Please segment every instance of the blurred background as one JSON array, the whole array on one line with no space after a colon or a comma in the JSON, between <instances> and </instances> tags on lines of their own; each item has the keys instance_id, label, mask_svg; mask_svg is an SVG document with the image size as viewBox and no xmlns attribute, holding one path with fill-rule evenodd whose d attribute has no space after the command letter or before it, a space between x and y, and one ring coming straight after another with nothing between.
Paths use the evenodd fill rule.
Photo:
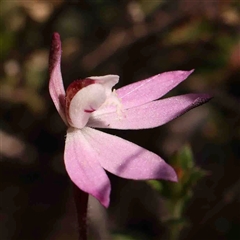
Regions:
<instances>
[{"instance_id":1,"label":"blurred background","mask_svg":"<svg viewBox=\"0 0 240 240\"><path fill-rule=\"evenodd\" d=\"M211 93L215 97L210 102L159 128L139 131L110 131L156 153L168 160L187 143L191 146L195 164L208 173L191 188L193 193L184 211L184 216L190 224L179 233L178 239L240 239L240 106L240 37L240 3L236 0L211 1L203 0L141 0L137 1L97 0L65 1L61 0L47 1L1 0L0 4L1 18L0 24L1 70L0 93L1 105L0 144L0 205L0 235L2 240L16 239L23 240L55 239L60 240L77 239L77 225L71 184L63 166L63 154L66 128L59 116L50 98L48 91L48 56L52 33L56 31L61 35L63 51L62 60L62 71L65 88L74 80L96 75L115 74L120 75L119 87L165 71L195 69L194 73L183 83L169 93L168 96L194 92ZM91 239L113 239L118 240L141 239L168 239L162 218L166 213L162 197L146 183L122 179L109 174L112 185L111 204L109 209L105 210L94 199L90 199L89 218Z\"/></svg>"}]
</instances>

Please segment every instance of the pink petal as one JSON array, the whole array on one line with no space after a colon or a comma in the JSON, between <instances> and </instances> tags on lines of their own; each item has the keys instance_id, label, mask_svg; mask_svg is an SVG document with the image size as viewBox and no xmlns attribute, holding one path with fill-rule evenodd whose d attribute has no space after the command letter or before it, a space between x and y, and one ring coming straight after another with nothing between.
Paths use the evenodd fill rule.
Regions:
<instances>
[{"instance_id":1,"label":"pink petal","mask_svg":"<svg viewBox=\"0 0 240 240\"><path fill-rule=\"evenodd\" d=\"M163 73L149 78L145 80L139 81L123 87L116 91L119 98L122 99L122 102L125 108L129 108L141 105L148 102L158 99L164 95L176 86L187 78L193 71L193 70L189 71L172 71Z\"/></svg>"},{"instance_id":2,"label":"pink petal","mask_svg":"<svg viewBox=\"0 0 240 240\"><path fill-rule=\"evenodd\" d=\"M204 94L187 94L185 95L177 96L159 100L155 101L136 107L125 110L121 116L115 112L98 115L92 115L95 116L89 119L88 126L102 128L127 129L137 129L152 128L157 127L166 123L176 118L190 110L210 100L211 96Z\"/></svg>"},{"instance_id":3,"label":"pink petal","mask_svg":"<svg viewBox=\"0 0 240 240\"><path fill-rule=\"evenodd\" d=\"M101 166L99 162L99 157L93 149L91 145L88 141L84 136L81 130L69 128L67 134L64 156L64 158L66 169L72 181L82 190L92 195L100 201L103 206L108 207L109 203L109 197L111 188L109 180L104 170Z\"/></svg>"},{"instance_id":4,"label":"pink petal","mask_svg":"<svg viewBox=\"0 0 240 240\"><path fill-rule=\"evenodd\" d=\"M94 149L99 156L99 159L101 166L110 172L118 176L125 178L140 180L151 179L165 179L173 181L177 181L177 177L175 172L172 167L168 165L165 161L155 154L130 142L116 136L113 136L94 129L88 128L87 127L83 129L83 133L88 141Z\"/></svg>"},{"instance_id":5,"label":"pink petal","mask_svg":"<svg viewBox=\"0 0 240 240\"><path fill-rule=\"evenodd\" d=\"M63 84L60 66L61 56L61 43L60 36L58 33L54 33L52 37L51 50L50 49L49 64L49 70L50 76L49 87L49 91L56 108L64 122L67 124L67 123L65 115L65 92Z\"/></svg>"}]
</instances>

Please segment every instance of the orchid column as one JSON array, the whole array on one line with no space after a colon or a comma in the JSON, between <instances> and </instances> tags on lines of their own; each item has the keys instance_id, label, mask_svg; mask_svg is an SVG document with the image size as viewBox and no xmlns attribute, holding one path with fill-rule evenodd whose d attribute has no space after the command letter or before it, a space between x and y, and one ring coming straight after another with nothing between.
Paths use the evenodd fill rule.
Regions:
<instances>
[{"instance_id":1,"label":"orchid column","mask_svg":"<svg viewBox=\"0 0 240 240\"><path fill-rule=\"evenodd\" d=\"M61 43L59 33L54 33L52 40L49 69L50 73L49 91L56 108L67 127L67 133L64 154L64 160L67 172L70 178L76 186L85 193L79 192L75 195L79 197L87 193L97 198L103 206L108 207L110 200L110 193L111 187L110 182L105 171L106 170L120 177L137 180L158 179L177 181L177 176L173 168L166 163L162 158L157 155L130 142L116 136L110 135L95 129L96 128L108 128L128 130L129 129L144 129L157 127L166 123L188 111L208 101L211 97L206 94L189 94L157 100L187 78L193 71L178 71L166 72L126 86L116 90L111 89L118 83L119 79L118 75L95 76L77 80L71 83L65 92L63 84L60 66L61 56ZM82 209L87 209L87 198L82 202L76 202Z\"/></svg>"}]
</instances>

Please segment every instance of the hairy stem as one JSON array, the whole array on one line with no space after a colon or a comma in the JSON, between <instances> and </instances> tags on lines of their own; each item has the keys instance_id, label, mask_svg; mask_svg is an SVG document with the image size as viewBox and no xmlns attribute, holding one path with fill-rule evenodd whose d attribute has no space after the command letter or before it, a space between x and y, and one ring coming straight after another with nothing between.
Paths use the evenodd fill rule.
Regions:
<instances>
[{"instance_id":1,"label":"hairy stem","mask_svg":"<svg viewBox=\"0 0 240 240\"><path fill-rule=\"evenodd\" d=\"M73 183L73 189L75 202L76 206L76 210L78 221L79 240L87 240L87 215L88 197L88 193L84 192L81 190Z\"/></svg>"}]
</instances>

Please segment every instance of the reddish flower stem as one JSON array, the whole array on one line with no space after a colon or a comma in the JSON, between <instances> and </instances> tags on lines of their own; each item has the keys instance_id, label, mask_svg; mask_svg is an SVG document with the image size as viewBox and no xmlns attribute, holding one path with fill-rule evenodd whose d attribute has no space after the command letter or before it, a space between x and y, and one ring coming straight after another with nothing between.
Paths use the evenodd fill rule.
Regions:
<instances>
[{"instance_id":1,"label":"reddish flower stem","mask_svg":"<svg viewBox=\"0 0 240 240\"><path fill-rule=\"evenodd\" d=\"M87 215L88 197L88 193L84 192L81 190L73 183L74 201L75 199L76 210L78 222L79 240L87 240Z\"/></svg>"}]
</instances>

